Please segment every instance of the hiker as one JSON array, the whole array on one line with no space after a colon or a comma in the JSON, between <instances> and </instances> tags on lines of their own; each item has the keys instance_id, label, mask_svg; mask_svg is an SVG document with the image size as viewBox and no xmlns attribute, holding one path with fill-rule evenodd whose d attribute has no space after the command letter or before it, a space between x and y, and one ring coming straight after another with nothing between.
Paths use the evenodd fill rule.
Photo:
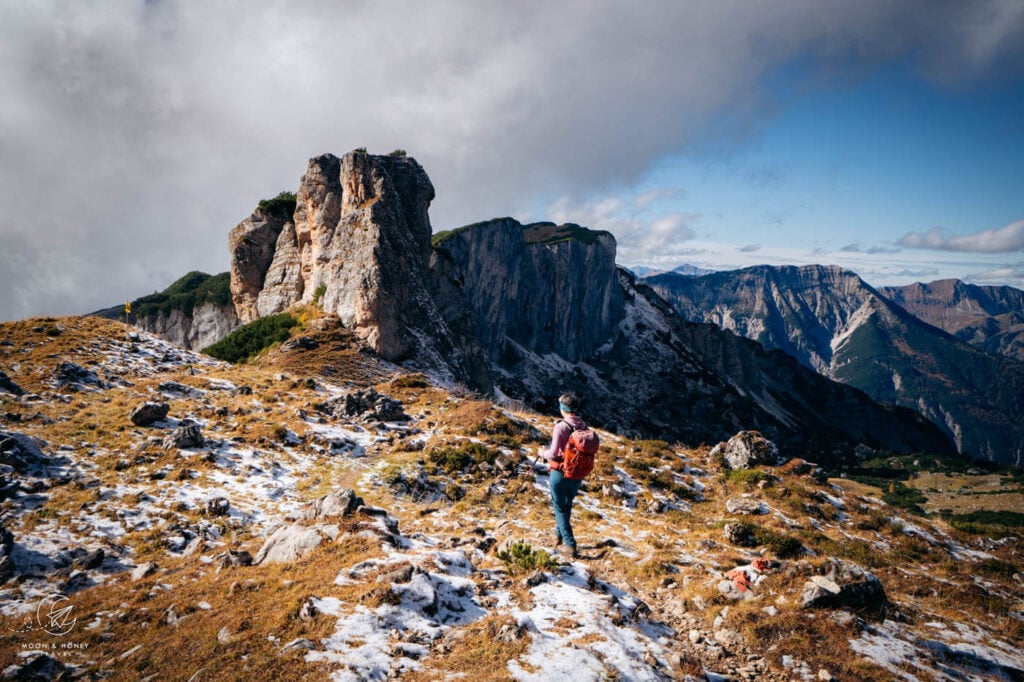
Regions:
<instances>
[{"instance_id":1,"label":"hiker","mask_svg":"<svg viewBox=\"0 0 1024 682\"><path fill-rule=\"evenodd\" d=\"M574 480L565 476L563 471L564 451L569 440L574 431L587 429L585 422L577 413L581 400L572 393L565 393L559 397L559 408L562 418L554 427L551 444L539 453L549 464L549 483L556 524L556 540L555 544L559 551L574 558L578 557L577 546L571 524L572 505L582 483L582 478Z\"/></svg>"}]
</instances>

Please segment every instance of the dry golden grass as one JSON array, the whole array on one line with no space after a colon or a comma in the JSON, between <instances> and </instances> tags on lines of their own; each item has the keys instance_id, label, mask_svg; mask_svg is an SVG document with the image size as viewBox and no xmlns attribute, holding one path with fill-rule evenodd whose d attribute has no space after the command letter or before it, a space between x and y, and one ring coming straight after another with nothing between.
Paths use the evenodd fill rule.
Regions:
<instances>
[{"instance_id":1,"label":"dry golden grass","mask_svg":"<svg viewBox=\"0 0 1024 682\"><path fill-rule=\"evenodd\" d=\"M114 673L112 679L130 680L159 672L159 679L185 680L201 669L207 671L195 679L280 679L284 680L323 679L329 673L329 666L302 662L302 653L280 654L279 647L300 636L316 641L331 634L336 619L325 615L302 621L298 611L309 596L335 596L345 601L352 588L332 584L339 571L365 559L382 556L379 543L362 537L346 536L345 541L321 546L298 563L229 568L217 573L212 566L190 559L156 558L162 570L134 584L126 574L115 577L105 583L70 596L80 626L67 638L88 644L88 657ZM20 621L0 617L0 653L0 668L10 664L23 643L38 640L38 636L10 632ZM168 625L164 614L171 605L183 620L177 625ZM83 626L105 611L104 627L88 631ZM235 640L228 644L218 643L217 633L227 627ZM123 661L118 656L139 644L143 647ZM198 607L200 601L211 605L209 610ZM171 590L159 589L158 584L171 585ZM113 610L120 615L108 617Z\"/></svg>"},{"instance_id":2,"label":"dry golden grass","mask_svg":"<svg viewBox=\"0 0 1024 682\"><path fill-rule=\"evenodd\" d=\"M485 682L498 682L513 679L507 668L508 661L517 659L527 651L532 638L525 634L508 641L502 641L497 637L503 628L517 630L516 620L507 615L490 615L468 626L458 629L456 636L448 636L453 642L449 651L443 654L435 653L425 664L425 669L402 677L412 682L426 682L451 679L451 675L457 673L463 675L463 679Z\"/></svg>"}]
</instances>

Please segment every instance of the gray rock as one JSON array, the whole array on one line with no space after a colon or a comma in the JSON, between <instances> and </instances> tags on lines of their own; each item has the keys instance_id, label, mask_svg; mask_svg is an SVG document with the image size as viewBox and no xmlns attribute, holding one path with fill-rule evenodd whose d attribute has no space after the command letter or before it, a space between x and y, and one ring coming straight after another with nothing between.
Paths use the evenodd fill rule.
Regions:
<instances>
[{"instance_id":1,"label":"gray rock","mask_svg":"<svg viewBox=\"0 0 1024 682\"><path fill-rule=\"evenodd\" d=\"M148 426L167 417L169 410L169 405L162 402L157 402L147 401L133 408L129 413L129 417L133 424L140 426Z\"/></svg>"},{"instance_id":2,"label":"gray rock","mask_svg":"<svg viewBox=\"0 0 1024 682\"><path fill-rule=\"evenodd\" d=\"M414 567L410 564L403 564L377 576L377 582L384 583L405 583L410 581L414 573Z\"/></svg>"},{"instance_id":3,"label":"gray rock","mask_svg":"<svg viewBox=\"0 0 1024 682\"><path fill-rule=\"evenodd\" d=\"M40 652L30 654L24 663L10 665L2 671L4 679L16 680L24 682L51 682L55 680L68 680L73 670L60 661L46 654Z\"/></svg>"},{"instance_id":4,"label":"gray rock","mask_svg":"<svg viewBox=\"0 0 1024 682\"><path fill-rule=\"evenodd\" d=\"M826 574L813 576L804 584L800 598L802 608L812 608L847 609L866 616L883 617L889 604L883 585L877 577L865 569L853 563L833 558L828 560L825 566Z\"/></svg>"},{"instance_id":5,"label":"gray rock","mask_svg":"<svg viewBox=\"0 0 1024 682\"><path fill-rule=\"evenodd\" d=\"M227 626L225 626L218 631L217 638L218 643L225 645L234 642L235 638Z\"/></svg>"},{"instance_id":6,"label":"gray rock","mask_svg":"<svg viewBox=\"0 0 1024 682\"><path fill-rule=\"evenodd\" d=\"M136 566L131 575L131 581L138 581L154 573L158 567L155 562L145 562Z\"/></svg>"},{"instance_id":7,"label":"gray rock","mask_svg":"<svg viewBox=\"0 0 1024 682\"><path fill-rule=\"evenodd\" d=\"M347 517L354 513L359 507L363 506L363 500L351 489L346 488L333 491L327 495L310 502L304 513L305 519L316 520L337 517Z\"/></svg>"},{"instance_id":8,"label":"gray rock","mask_svg":"<svg viewBox=\"0 0 1024 682\"><path fill-rule=\"evenodd\" d=\"M86 386L90 386L98 388L105 388L109 386L100 379L96 372L92 371L73 363L67 362L63 362L59 364L54 373L53 378L54 385L59 388L81 388Z\"/></svg>"},{"instance_id":9,"label":"gray rock","mask_svg":"<svg viewBox=\"0 0 1024 682\"><path fill-rule=\"evenodd\" d=\"M777 446L771 441L765 438L758 431L741 431L734 436L726 443L720 443L714 447L710 453L711 458L721 454L731 469L747 469L759 464L777 464L779 460L779 452Z\"/></svg>"},{"instance_id":10,"label":"gray rock","mask_svg":"<svg viewBox=\"0 0 1024 682\"><path fill-rule=\"evenodd\" d=\"M409 420L409 416L403 411L401 403L395 399L385 396L371 388L364 390L354 391L328 400L314 406L317 410L335 419L357 416L367 419L389 422Z\"/></svg>"},{"instance_id":11,"label":"gray rock","mask_svg":"<svg viewBox=\"0 0 1024 682\"><path fill-rule=\"evenodd\" d=\"M317 547L326 539L332 539L325 526L321 525L310 527L293 524L279 527L268 537L254 559L255 565L261 565L267 563L282 563L293 562L303 557ZM334 533L338 532L335 526Z\"/></svg>"},{"instance_id":12,"label":"gray rock","mask_svg":"<svg viewBox=\"0 0 1024 682\"><path fill-rule=\"evenodd\" d=\"M297 638L283 646L281 650L282 652L307 650L314 650L316 647L315 643L311 640L307 638Z\"/></svg>"},{"instance_id":13,"label":"gray rock","mask_svg":"<svg viewBox=\"0 0 1024 682\"><path fill-rule=\"evenodd\" d=\"M428 277L432 231L427 211L435 191L422 167L412 157L378 156L355 150L339 158L329 153L310 160L297 192L297 204L276 210L258 209L230 233L232 297L243 323L283 311L294 303L309 303L319 293L322 310L336 314L346 328L352 330L361 344L390 361L410 360L461 379L473 374L467 367L474 355L485 376L487 370L468 325L452 329L430 292Z\"/></svg>"},{"instance_id":14,"label":"gray rock","mask_svg":"<svg viewBox=\"0 0 1024 682\"><path fill-rule=\"evenodd\" d=\"M184 398L199 398L204 395L204 391L173 381L166 381L161 383L157 386L157 390L162 393L175 397Z\"/></svg>"},{"instance_id":15,"label":"gray rock","mask_svg":"<svg viewBox=\"0 0 1024 682\"><path fill-rule=\"evenodd\" d=\"M752 547L758 545L749 527L745 525L737 523L726 523L723 529L723 534L726 540L731 544L746 547Z\"/></svg>"},{"instance_id":16,"label":"gray rock","mask_svg":"<svg viewBox=\"0 0 1024 682\"><path fill-rule=\"evenodd\" d=\"M201 447L205 442L198 424L186 420L181 422L182 423L163 439L162 446L164 449L187 448L194 448Z\"/></svg>"},{"instance_id":17,"label":"gray rock","mask_svg":"<svg viewBox=\"0 0 1024 682\"><path fill-rule=\"evenodd\" d=\"M248 566L252 565L254 560L250 552L246 550L229 550L221 556L217 569L222 569L231 567Z\"/></svg>"},{"instance_id":18,"label":"gray rock","mask_svg":"<svg viewBox=\"0 0 1024 682\"><path fill-rule=\"evenodd\" d=\"M103 548L98 548L87 552L75 559L74 565L82 569L94 569L100 567L107 556Z\"/></svg>"},{"instance_id":19,"label":"gray rock","mask_svg":"<svg viewBox=\"0 0 1024 682\"><path fill-rule=\"evenodd\" d=\"M729 513L744 515L758 515L763 514L767 511L762 503L758 500L750 498L733 498L726 501L726 508Z\"/></svg>"},{"instance_id":20,"label":"gray rock","mask_svg":"<svg viewBox=\"0 0 1024 682\"><path fill-rule=\"evenodd\" d=\"M24 391L4 372L0 370L0 393L8 393L17 396L24 395Z\"/></svg>"},{"instance_id":21,"label":"gray rock","mask_svg":"<svg viewBox=\"0 0 1024 682\"><path fill-rule=\"evenodd\" d=\"M224 516L228 514L230 509L230 503L228 499L223 497L215 497L206 501L203 507L204 513L209 516Z\"/></svg>"},{"instance_id":22,"label":"gray rock","mask_svg":"<svg viewBox=\"0 0 1024 682\"><path fill-rule=\"evenodd\" d=\"M41 451L42 441L20 433L8 431L0 431L0 465L8 465L20 474L36 476L45 475L46 466L49 458Z\"/></svg>"}]
</instances>

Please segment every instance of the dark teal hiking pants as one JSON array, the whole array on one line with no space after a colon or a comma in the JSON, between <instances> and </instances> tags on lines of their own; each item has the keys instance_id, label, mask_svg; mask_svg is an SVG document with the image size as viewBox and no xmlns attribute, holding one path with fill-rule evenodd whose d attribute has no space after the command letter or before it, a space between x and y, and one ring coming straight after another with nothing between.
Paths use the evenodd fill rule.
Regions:
<instances>
[{"instance_id":1,"label":"dark teal hiking pants","mask_svg":"<svg viewBox=\"0 0 1024 682\"><path fill-rule=\"evenodd\" d=\"M583 480L573 480L565 478L561 470L550 471L549 478L549 484L558 534L568 547L576 548L576 542L574 537L570 518L574 499L580 488Z\"/></svg>"}]
</instances>

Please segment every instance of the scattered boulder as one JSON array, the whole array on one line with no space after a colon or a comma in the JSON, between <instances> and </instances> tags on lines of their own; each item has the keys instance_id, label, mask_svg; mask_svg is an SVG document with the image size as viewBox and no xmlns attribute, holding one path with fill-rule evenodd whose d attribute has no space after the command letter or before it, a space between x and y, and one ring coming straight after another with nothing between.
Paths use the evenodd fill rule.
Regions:
<instances>
[{"instance_id":1,"label":"scattered boulder","mask_svg":"<svg viewBox=\"0 0 1024 682\"><path fill-rule=\"evenodd\" d=\"M748 525L737 523L726 523L723 529L723 534L726 540L731 544L746 547L753 547L757 545L757 541Z\"/></svg>"},{"instance_id":2,"label":"scattered boulder","mask_svg":"<svg viewBox=\"0 0 1024 682\"><path fill-rule=\"evenodd\" d=\"M230 509L230 503L227 498L218 496L206 501L203 508L206 515L211 516L224 516L228 514Z\"/></svg>"},{"instance_id":3,"label":"scattered boulder","mask_svg":"<svg viewBox=\"0 0 1024 682\"><path fill-rule=\"evenodd\" d=\"M406 583L411 580L414 572L414 568L411 564L405 563L389 569L381 573L377 578L377 583L386 583L390 584L399 583Z\"/></svg>"},{"instance_id":4,"label":"scattered boulder","mask_svg":"<svg viewBox=\"0 0 1024 682\"><path fill-rule=\"evenodd\" d=\"M838 559L832 558L827 561L823 568L823 574L812 576L804 585L800 597L802 608L812 608L849 609L857 613L878 617L884 616L889 603L882 583L876 576L858 565Z\"/></svg>"},{"instance_id":5,"label":"scattered boulder","mask_svg":"<svg viewBox=\"0 0 1024 682\"><path fill-rule=\"evenodd\" d=\"M152 562L145 562L140 564L132 571L131 578L132 581L138 581L150 575L156 571L158 567L156 563Z\"/></svg>"},{"instance_id":6,"label":"scattered boulder","mask_svg":"<svg viewBox=\"0 0 1024 682\"><path fill-rule=\"evenodd\" d=\"M741 431L734 436L726 443L720 443L714 447L710 453L711 457L722 455L730 468L735 469L748 469L757 464L777 464L780 458L777 446L771 441L765 438L758 431Z\"/></svg>"},{"instance_id":7,"label":"scattered boulder","mask_svg":"<svg viewBox=\"0 0 1024 682\"><path fill-rule=\"evenodd\" d=\"M70 679L73 670L57 659L41 652L31 652L24 663L10 665L1 672L5 679L34 682L48 682L54 680L63 680Z\"/></svg>"},{"instance_id":8,"label":"scattered boulder","mask_svg":"<svg viewBox=\"0 0 1024 682\"><path fill-rule=\"evenodd\" d=\"M104 548L98 548L90 551L86 551L75 559L74 564L78 568L85 570L98 568L106 558L106 554Z\"/></svg>"},{"instance_id":9,"label":"scattered boulder","mask_svg":"<svg viewBox=\"0 0 1024 682\"><path fill-rule=\"evenodd\" d=\"M197 423L185 420L161 441L163 449L186 448L193 448L200 447L206 442Z\"/></svg>"},{"instance_id":10,"label":"scattered boulder","mask_svg":"<svg viewBox=\"0 0 1024 682\"><path fill-rule=\"evenodd\" d=\"M372 420L389 422L410 420L410 417L402 410L402 405L399 401L379 393L370 387L369 389L350 392L315 405L317 410L335 419L358 416L365 420Z\"/></svg>"},{"instance_id":11,"label":"scattered boulder","mask_svg":"<svg viewBox=\"0 0 1024 682\"><path fill-rule=\"evenodd\" d=\"M229 550L221 556L218 566L218 570L232 567L249 566L253 564L253 558L250 552L245 550Z\"/></svg>"},{"instance_id":12,"label":"scattered boulder","mask_svg":"<svg viewBox=\"0 0 1024 682\"><path fill-rule=\"evenodd\" d=\"M767 512L765 506L758 500L751 498L733 498L726 501L726 508L728 512L732 514L749 515L759 515Z\"/></svg>"},{"instance_id":13,"label":"scattered boulder","mask_svg":"<svg viewBox=\"0 0 1024 682\"><path fill-rule=\"evenodd\" d=\"M58 388L68 388L79 389L89 385L98 388L106 388L107 384L101 380L97 374L92 371L73 363L67 362L60 363L54 372L53 379L54 385Z\"/></svg>"},{"instance_id":14,"label":"scattered boulder","mask_svg":"<svg viewBox=\"0 0 1024 682\"><path fill-rule=\"evenodd\" d=\"M295 651L312 650L316 648L315 642L307 638L297 638L282 647L281 652Z\"/></svg>"},{"instance_id":15,"label":"scattered boulder","mask_svg":"<svg viewBox=\"0 0 1024 682\"><path fill-rule=\"evenodd\" d=\"M279 526L267 539L255 557L254 562L258 566L267 563L281 563L294 562L307 554L318 546L326 539L333 539L338 533L337 528L321 524L311 527L295 524Z\"/></svg>"},{"instance_id":16,"label":"scattered boulder","mask_svg":"<svg viewBox=\"0 0 1024 682\"><path fill-rule=\"evenodd\" d=\"M0 393L8 393L17 396L24 395L24 390L20 388L17 384L13 382L7 374L0 370Z\"/></svg>"},{"instance_id":17,"label":"scattered boulder","mask_svg":"<svg viewBox=\"0 0 1024 682\"><path fill-rule=\"evenodd\" d=\"M0 431L0 464L11 466L18 474L37 475L43 475L48 458L41 450L40 441L29 436L16 432Z\"/></svg>"},{"instance_id":18,"label":"scattered boulder","mask_svg":"<svg viewBox=\"0 0 1024 682\"><path fill-rule=\"evenodd\" d=\"M166 418L169 412L169 405L162 402L147 401L131 409L129 417L133 424L140 426L149 426L155 422Z\"/></svg>"},{"instance_id":19,"label":"scattered boulder","mask_svg":"<svg viewBox=\"0 0 1024 682\"><path fill-rule=\"evenodd\" d=\"M306 336L298 336L283 342L280 348L284 351L299 350L313 350L319 347L320 343L313 338Z\"/></svg>"},{"instance_id":20,"label":"scattered boulder","mask_svg":"<svg viewBox=\"0 0 1024 682\"><path fill-rule=\"evenodd\" d=\"M204 391L178 382L170 381L160 383L156 388L161 393L175 397L186 398L198 398L204 396Z\"/></svg>"},{"instance_id":21,"label":"scattered boulder","mask_svg":"<svg viewBox=\"0 0 1024 682\"><path fill-rule=\"evenodd\" d=\"M14 543L14 535L0 524L0 583L16 570L11 554Z\"/></svg>"},{"instance_id":22,"label":"scattered boulder","mask_svg":"<svg viewBox=\"0 0 1024 682\"><path fill-rule=\"evenodd\" d=\"M309 503L303 516L309 520L316 520L334 517L347 517L354 513L358 508L363 506L363 501L352 489L344 488L332 492Z\"/></svg>"}]
</instances>

